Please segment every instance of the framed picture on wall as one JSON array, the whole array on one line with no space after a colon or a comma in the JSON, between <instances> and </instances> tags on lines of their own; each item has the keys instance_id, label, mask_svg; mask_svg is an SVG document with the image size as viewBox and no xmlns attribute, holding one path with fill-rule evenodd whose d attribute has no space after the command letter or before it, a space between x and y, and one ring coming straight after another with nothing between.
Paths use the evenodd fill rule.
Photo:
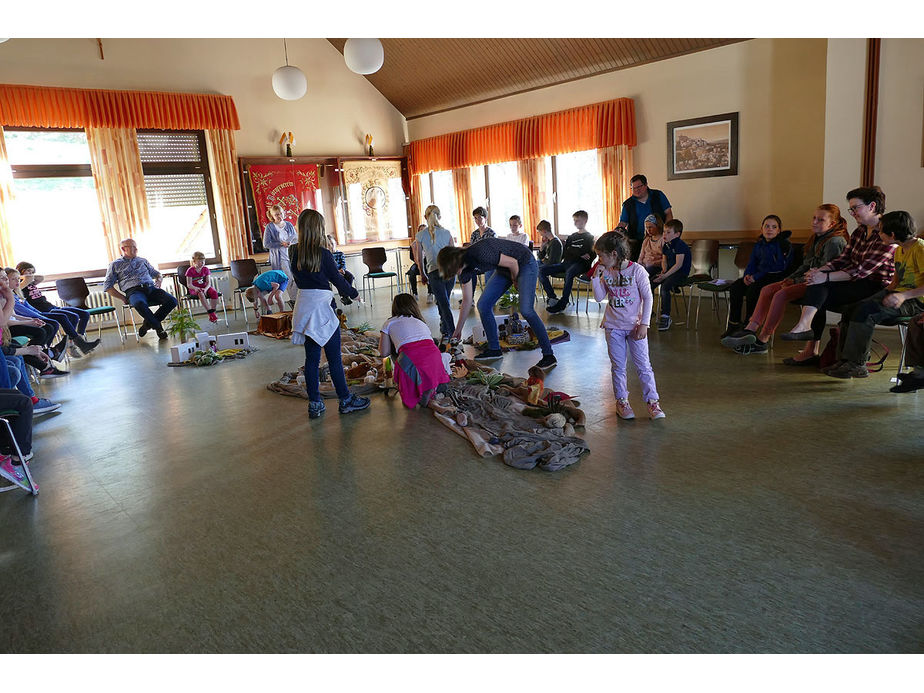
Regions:
<instances>
[{"instance_id":1,"label":"framed picture on wall","mask_svg":"<svg viewBox=\"0 0 924 693\"><path fill-rule=\"evenodd\" d=\"M738 175L738 112L717 115L671 122L667 123L668 155L668 180L673 180Z\"/></svg>"}]
</instances>

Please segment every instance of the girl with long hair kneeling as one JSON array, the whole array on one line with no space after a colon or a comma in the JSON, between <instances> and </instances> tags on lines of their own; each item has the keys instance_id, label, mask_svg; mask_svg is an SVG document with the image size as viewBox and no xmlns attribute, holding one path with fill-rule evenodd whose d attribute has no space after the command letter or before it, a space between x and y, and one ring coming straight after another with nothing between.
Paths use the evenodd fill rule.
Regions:
<instances>
[{"instance_id":1,"label":"girl with long hair kneeling","mask_svg":"<svg viewBox=\"0 0 924 693\"><path fill-rule=\"evenodd\" d=\"M429 328L423 320L414 295L400 293L394 297L392 305L392 317L386 321L381 330L379 349L383 358L397 354L395 361L395 380L404 405L409 408L417 406L426 407L439 386L450 380L443 363L442 355L433 340Z\"/></svg>"}]
</instances>

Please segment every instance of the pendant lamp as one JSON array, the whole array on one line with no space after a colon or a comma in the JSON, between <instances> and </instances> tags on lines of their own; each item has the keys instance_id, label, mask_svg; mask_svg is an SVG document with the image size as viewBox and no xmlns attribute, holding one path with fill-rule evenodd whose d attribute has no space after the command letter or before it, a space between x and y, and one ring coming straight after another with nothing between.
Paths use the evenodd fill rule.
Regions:
<instances>
[{"instance_id":1,"label":"pendant lamp","mask_svg":"<svg viewBox=\"0 0 924 693\"><path fill-rule=\"evenodd\" d=\"M304 73L298 67L288 65L287 52L287 46L284 38L284 45L286 65L278 68L274 72L272 78L272 86L275 93L279 98L286 100L297 100L303 97L307 90L307 79Z\"/></svg>"},{"instance_id":2,"label":"pendant lamp","mask_svg":"<svg viewBox=\"0 0 924 693\"><path fill-rule=\"evenodd\" d=\"M346 41L344 47L344 57L347 67L355 73L365 75L377 72L382 66L384 62L384 49L379 39L375 38L351 38Z\"/></svg>"}]
</instances>

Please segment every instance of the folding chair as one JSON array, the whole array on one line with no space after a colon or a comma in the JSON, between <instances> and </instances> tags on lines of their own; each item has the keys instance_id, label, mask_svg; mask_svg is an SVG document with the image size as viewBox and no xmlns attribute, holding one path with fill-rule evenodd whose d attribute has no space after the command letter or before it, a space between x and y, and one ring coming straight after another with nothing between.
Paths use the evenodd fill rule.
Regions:
<instances>
[{"instance_id":1,"label":"folding chair","mask_svg":"<svg viewBox=\"0 0 924 693\"><path fill-rule=\"evenodd\" d=\"M0 420L6 428L9 437L16 452L17 456L21 462L21 466L25 476L25 479L21 481L0 470L0 477L8 481L10 485L0 487L0 492L22 489L34 496L38 495L39 490L33 479L28 465L25 460L21 449L13 433L12 427L9 422L9 418L20 415L18 411L12 410L4 410L0 412Z\"/></svg>"}]
</instances>

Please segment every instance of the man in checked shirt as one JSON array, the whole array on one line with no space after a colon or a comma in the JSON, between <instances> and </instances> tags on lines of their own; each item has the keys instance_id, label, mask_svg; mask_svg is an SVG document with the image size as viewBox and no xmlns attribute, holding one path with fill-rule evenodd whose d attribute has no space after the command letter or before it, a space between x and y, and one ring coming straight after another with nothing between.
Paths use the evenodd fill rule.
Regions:
<instances>
[{"instance_id":1,"label":"man in checked shirt","mask_svg":"<svg viewBox=\"0 0 924 693\"><path fill-rule=\"evenodd\" d=\"M114 261L109 265L104 284L104 290L111 295L132 306L144 320L142 327L138 331L138 336L143 337L152 327L162 341L168 338L160 322L178 305L176 299L160 288L162 276L146 259L137 256L137 243L132 239L124 239L120 244L121 258ZM156 313L151 312L149 305L160 305ZM121 291L114 287L117 281Z\"/></svg>"}]
</instances>

